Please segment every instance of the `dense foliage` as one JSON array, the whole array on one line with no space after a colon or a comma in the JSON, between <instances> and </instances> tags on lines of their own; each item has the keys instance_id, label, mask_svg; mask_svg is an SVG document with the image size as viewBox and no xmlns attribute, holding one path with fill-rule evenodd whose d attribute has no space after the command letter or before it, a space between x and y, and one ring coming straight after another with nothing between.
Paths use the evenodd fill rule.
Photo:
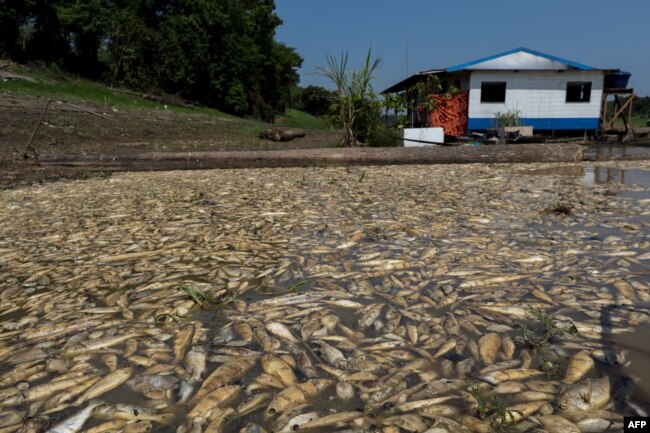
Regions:
<instances>
[{"instance_id":1,"label":"dense foliage","mask_svg":"<svg viewBox=\"0 0 650 433\"><path fill-rule=\"evenodd\" d=\"M272 118L276 110L283 110L289 102L290 90L299 81L296 69L303 62L295 50L274 40L275 30L282 22L275 12L275 0L90 0L82 2L75 0L0 0L0 56L7 56L17 61L37 61L54 62L79 75L106 80L140 90L159 90L180 95L235 114L250 114L264 118Z\"/></svg>"},{"instance_id":2,"label":"dense foliage","mask_svg":"<svg viewBox=\"0 0 650 433\"><path fill-rule=\"evenodd\" d=\"M646 118L650 118L650 95L645 97L637 97L634 102L633 107L633 116L637 117Z\"/></svg>"},{"instance_id":3,"label":"dense foliage","mask_svg":"<svg viewBox=\"0 0 650 433\"><path fill-rule=\"evenodd\" d=\"M335 93L319 86L307 86L302 91L301 97L302 109L307 112L315 116L322 116L328 113L332 105L335 101L336 97Z\"/></svg>"}]
</instances>

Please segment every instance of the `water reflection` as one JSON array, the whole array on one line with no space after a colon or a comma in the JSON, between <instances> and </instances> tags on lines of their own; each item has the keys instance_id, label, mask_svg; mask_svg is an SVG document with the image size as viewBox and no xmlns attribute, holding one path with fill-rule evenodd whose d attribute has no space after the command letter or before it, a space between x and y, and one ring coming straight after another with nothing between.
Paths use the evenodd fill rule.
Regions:
<instances>
[{"instance_id":1,"label":"water reflection","mask_svg":"<svg viewBox=\"0 0 650 433\"><path fill-rule=\"evenodd\" d=\"M631 185L635 184L642 185L650 185L650 171L638 169L625 169L617 167L595 166L567 165L565 166L557 166L531 170L527 170L526 174L532 175L549 176L563 176L581 178L587 184L616 183L626 185Z\"/></svg>"},{"instance_id":2,"label":"water reflection","mask_svg":"<svg viewBox=\"0 0 650 433\"><path fill-rule=\"evenodd\" d=\"M584 169L583 179L585 183L617 183L626 185L637 184L650 185L650 171L646 170L630 169L623 169L616 167L611 167L589 166Z\"/></svg>"},{"instance_id":3,"label":"water reflection","mask_svg":"<svg viewBox=\"0 0 650 433\"><path fill-rule=\"evenodd\" d=\"M592 144L588 149L587 154L597 160L606 160L612 157L620 157L650 153L650 146L646 145L622 143L606 143L602 144Z\"/></svg>"}]
</instances>

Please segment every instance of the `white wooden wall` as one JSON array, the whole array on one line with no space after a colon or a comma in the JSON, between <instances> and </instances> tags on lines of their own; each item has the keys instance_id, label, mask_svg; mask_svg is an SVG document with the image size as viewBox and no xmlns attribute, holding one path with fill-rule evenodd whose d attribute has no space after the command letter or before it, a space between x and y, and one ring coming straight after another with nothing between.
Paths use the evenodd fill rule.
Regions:
<instances>
[{"instance_id":1,"label":"white wooden wall","mask_svg":"<svg viewBox=\"0 0 650 433\"><path fill-rule=\"evenodd\" d=\"M494 118L496 113L518 110L521 118L600 118L600 107L605 74L601 71L588 71L566 70L561 72L555 71L472 71L470 79L469 118ZM591 81L592 85L590 103L565 103L567 82ZM506 98L505 103L481 103L481 85L483 81L493 82L497 81L506 82Z\"/></svg>"}]
</instances>

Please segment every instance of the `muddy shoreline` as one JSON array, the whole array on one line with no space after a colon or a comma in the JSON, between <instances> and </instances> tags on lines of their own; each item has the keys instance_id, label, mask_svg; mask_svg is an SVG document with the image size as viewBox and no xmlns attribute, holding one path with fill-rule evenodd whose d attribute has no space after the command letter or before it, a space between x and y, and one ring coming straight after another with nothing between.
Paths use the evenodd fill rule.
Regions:
<instances>
[{"instance_id":1,"label":"muddy shoreline","mask_svg":"<svg viewBox=\"0 0 650 433\"><path fill-rule=\"evenodd\" d=\"M68 179L87 179L110 176L112 172L125 172L182 170L310 167L341 166L355 166L463 164L490 163L533 163L599 161L641 161L650 159L650 146L647 153L643 146L634 148L633 154L618 154L606 145L601 145L604 150L595 153L595 149L572 143L555 143L551 144L499 145L476 147L394 148L315 148L272 150L204 151L132 152L122 153L118 147L114 153L99 154L95 153L42 153L35 159L20 160L16 159L0 161L0 190Z\"/></svg>"},{"instance_id":2,"label":"muddy shoreline","mask_svg":"<svg viewBox=\"0 0 650 433\"><path fill-rule=\"evenodd\" d=\"M70 150L58 153L40 151L36 159L20 159L18 155L0 160L0 190L68 179L86 179L109 176L113 172L125 172L179 170L251 168L402 165L425 164L542 162L578 162L585 158L584 147L574 144L552 144L469 147L405 148L313 148L309 146L298 149L266 150L247 150L244 146L235 151L195 149L189 149L171 144L171 150L162 152L148 149L131 149L126 153L122 147L106 147L89 151Z\"/></svg>"},{"instance_id":3,"label":"muddy shoreline","mask_svg":"<svg viewBox=\"0 0 650 433\"><path fill-rule=\"evenodd\" d=\"M556 144L503 145L472 147L391 148L307 149L265 151L235 151L213 152L208 151L186 152L154 152L125 155L41 155L38 160L41 166L78 167L116 171L148 171L182 169L248 168L301 167L364 165L401 165L424 164L556 162L577 162L583 159L584 147L576 144Z\"/></svg>"}]
</instances>

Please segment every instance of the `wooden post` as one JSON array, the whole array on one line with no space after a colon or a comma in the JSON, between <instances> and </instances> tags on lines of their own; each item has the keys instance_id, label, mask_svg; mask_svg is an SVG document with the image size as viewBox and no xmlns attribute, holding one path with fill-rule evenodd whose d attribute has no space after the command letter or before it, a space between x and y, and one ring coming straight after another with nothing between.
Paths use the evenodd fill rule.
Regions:
<instances>
[{"instance_id":1,"label":"wooden post","mask_svg":"<svg viewBox=\"0 0 650 433\"><path fill-rule=\"evenodd\" d=\"M601 135L605 135L606 131L607 113L607 102L608 96L605 90L603 93L601 108L601 118L600 123Z\"/></svg>"},{"instance_id":2,"label":"wooden post","mask_svg":"<svg viewBox=\"0 0 650 433\"><path fill-rule=\"evenodd\" d=\"M631 126L632 115L632 111L635 98L635 94L633 93L632 93L629 98L628 103L629 103L627 116L628 122L630 125L630 131L633 135L634 132Z\"/></svg>"},{"instance_id":3,"label":"wooden post","mask_svg":"<svg viewBox=\"0 0 650 433\"><path fill-rule=\"evenodd\" d=\"M52 101L52 99L48 99L48 100L42 112L38 122L36 125L34 130L26 146L25 147L25 151L24 156L26 160L30 157L28 153L29 150L31 149L35 155L35 152L31 145L40 126L43 120L49 106Z\"/></svg>"}]
</instances>

